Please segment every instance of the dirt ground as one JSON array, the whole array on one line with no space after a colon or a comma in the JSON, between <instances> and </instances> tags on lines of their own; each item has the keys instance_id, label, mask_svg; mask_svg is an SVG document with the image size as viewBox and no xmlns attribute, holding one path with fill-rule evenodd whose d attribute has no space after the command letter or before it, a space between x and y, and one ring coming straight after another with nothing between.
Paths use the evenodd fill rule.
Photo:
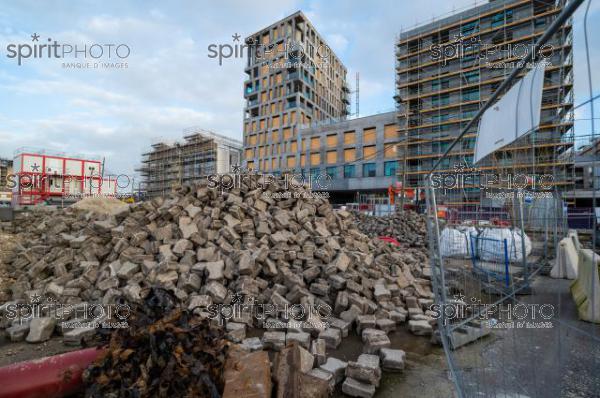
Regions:
<instances>
[{"instance_id":1,"label":"dirt ground","mask_svg":"<svg viewBox=\"0 0 600 398\"><path fill-rule=\"evenodd\" d=\"M399 373L389 372L383 372L381 383L375 394L375 398L391 398L395 397L412 398L432 397L441 398L455 398L453 384L449 377L446 361L443 350L440 346L430 344L429 337L415 336L406 330L406 325L402 325L397 331L390 333L391 348L404 350L406 354L405 370ZM338 349L327 353L344 361L356 360L362 352L362 343L359 337L352 331ZM346 397L339 387L333 397Z\"/></svg>"},{"instance_id":2,"label":"dirt ground","mask_svg":"<svg viewBox=\"0 0 600 398\"><path fill-rule=\"evenodd\" d=\"M23 361L42 358L48 356L56 355L74 350L81 348L79 347L65 346L62 341L62 337L54 337L46 342L38 344L32 344L24 342L13 343L2 337L0 340L0 366L4 366Z\"/></svg>"}]
</instances>

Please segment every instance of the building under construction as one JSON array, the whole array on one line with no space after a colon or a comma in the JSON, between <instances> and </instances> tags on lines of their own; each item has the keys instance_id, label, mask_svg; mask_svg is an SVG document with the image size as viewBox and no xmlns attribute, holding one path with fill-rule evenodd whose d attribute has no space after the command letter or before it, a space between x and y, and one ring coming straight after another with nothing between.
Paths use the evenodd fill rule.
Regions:
<instances>
[{"instance_id":1,"label":"building under construction","mask_svg":"<svg viewBox=\"0 0 600 398\"><path fill-rule=\"evenodd\" d=\"M400 139L399 149L400 159L398 175L405 187L422 190L428 172L479 109L513 70L561 11L566 1L560 0L496 0L401 33L396 45L396 99ZM573 183L568 172L572 163L573 132L572 27L570 20L538 51L546 65L539 129L489 156L477 165L478 172L502 175L516 172L531 175L552 174L554 186L563 187ZM472 167L477 128L476 124L443 160L438 169L440 173L453 173L457 167ZM445 204L461 206L482 203L480 184L465 186L460 197L440 198Z\"/></svg>"},{"instance_id":2,"label":"building under construction","mask_svg":"<svg viewBox=\"0 0 600 398\"><path fill-rule=\"evenodd\" d=\"M229 173L232 166L240 165L242 152L242 142L205 130L197 128L184 129L184 142L178 142L171 144L160 142L152 145L152 151L143 154L142 166L136 170L142 175L145 194L150 197L167 195L175 187L198 180L211 174Z\"/></svg>"},{"instance_id":3,"label":"building under construction","mask_svg":"<svg viewBox=\"0 0 600 398\"><path fill-rule=\"evenodd\" d=\"M247 79L244 83L244 96L246 103L244 114L244 160L248 168L274 174L302 168L300 152L304 150L299 132L301 125L309 126L314 123L326 120L344 120L348 112L348 97L349 89L346 82L346 68L302 12L299 11L246 38L248 56L246 68ZM314 168L323 165L319 158L311 155L310 166Z\"/></svg>"}]
</instances>

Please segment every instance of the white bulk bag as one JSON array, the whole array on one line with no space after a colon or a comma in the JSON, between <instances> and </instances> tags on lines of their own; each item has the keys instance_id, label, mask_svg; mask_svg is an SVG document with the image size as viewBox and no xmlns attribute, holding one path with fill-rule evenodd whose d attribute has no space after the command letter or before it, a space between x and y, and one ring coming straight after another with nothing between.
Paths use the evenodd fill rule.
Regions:
<instances>
[{"instance_id":1,"label":"white bulk bag","mask_svg":"<svg viewBox=\"0 0 600 398\"><path fill-rule=\"evenodd\" d=\"M447 227L442 232L440 236L440 245L441 255L444 257L456 257L465 256L467 253L467 241L465 235L461 232L456 229Z\"/></svg>"},{"instance_id":2,"label":"white bulk bag","mask_svg":"<svg viewBox=\"0 0 600 398\"><path fill-rule=\"evenodd\" d=\"M481 260L485 261L500 262L505 262L505 256L504 242L505 238L507 242L508 256L509 262L515 262L522 261L522 239L520 230L513 230L506 228L490 228L483 230L478 239L478 254ZM525 252L527 257L531 253L532 245L528 236L524 233L525 245Z\"/></svg>"},{"instance_id":3,"label":"white bulk bag","mask_svg":"<svg viewBox=\"0 0 600 398\"><path fill-rule=\"evenodd\" d=\"M461 257L470 256L470 234L472 233L476 236L476 230L472 227L465 229L458 229L446 227L440 235L440 249L443 257Z\"/></svg>"}]
</instances>

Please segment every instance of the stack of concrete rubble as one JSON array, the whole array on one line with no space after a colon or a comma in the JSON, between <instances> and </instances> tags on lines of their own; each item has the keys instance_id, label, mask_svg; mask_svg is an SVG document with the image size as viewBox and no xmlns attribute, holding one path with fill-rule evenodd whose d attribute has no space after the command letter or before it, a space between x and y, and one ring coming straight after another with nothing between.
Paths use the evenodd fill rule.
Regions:
<instances>
[{"instance_id":1,"label":"stack of concrete rubble","mask_svg":"<svg viewBox=\"0 0 600 398\"><path fill-rule=\"evenodd\" d=\"M426 228L424 216L412 211L406 211L402 212L398 210L390 216L374 216L358 212L354 212L355 216L359 222L358 226L360 231L371 237L388 236L394 238L403 244L413 247L418 247L425 248L427 244L426 237Z\"/></svg>"},{"instance_id":2,"label":"stack of concrete rubble","mask_svg":"<svg viewBox=\"0 0 600 398\"><path fill-rule=\"evenodd\" d=\"M108 215L69 209L35 217L15 226L22 246L9 262L8 270L15 281L9 292L12 302L31 303L34 297L52 297L62 304L112 303L122 296L132 302L142 302L150 287L163 287L173 292L181 304L203 316L209 315L206 308L212 304L232 304L237 295L277 306L278 311L263 319L246 314L225 319L227 337L249 351L268 349L279 351L293 342L306 352L310 365L302 369L335 385L346 377L345 389L356 389L357 383L377 386L380 362L391 369L399 368L402 356L390 348L388 333L407 321L410 330L417 334L431 334L434 321L427 310L432 298L427 257L424 249L416 244L424 238L410 238L413 247L396 248L360 233L355 217L347 211L334 211L326 200L299 194L287 199L282 185L272 182L264 187L243 186L226 192L208 188L206 184L180 188L172 196L134 204ZM9 323L2 319L11 338L37 342L49 338L47 330L73 334L70 341L85 337L83 332L64 330L47 318L29 323ZM344 337L355 331L363 337L365 355L348 369L327 356L327 350L336 348ZM300 326L286 326L285 309L295 304L332 309L328 314L308 314ZM245 338L249 328L267 328L262 337ZM411 234L426 232L413 227ZM45 333L36 329L43 326Z\"/></svg>"}]
</instances>

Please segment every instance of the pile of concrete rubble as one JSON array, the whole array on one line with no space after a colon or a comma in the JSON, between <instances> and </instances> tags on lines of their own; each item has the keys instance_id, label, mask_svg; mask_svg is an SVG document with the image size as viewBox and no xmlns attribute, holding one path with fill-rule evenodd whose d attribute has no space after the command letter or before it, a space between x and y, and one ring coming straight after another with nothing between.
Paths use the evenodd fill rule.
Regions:
<instances>
[{"instance_id":1,"label":"pile of concrete rubble","mask_svg":"<svg viewBox=\"0 0 600 398\"><path fill-rule=\"evenodd\" d=\"M412 247L426 247L427 243L426 238L426 225L424 216L412 211L403 211L397 210L392 216L374 216L359 212L353 213L360 223L358 225L361 232L371 237L389 236L394 238L398 241Z\"/></svg>"},{"instance_id":2,"label":"pile of concrete rubble","mask_svg":"<svg viewBox=\"0 0 600 398\"><path fill-rule=\"evenodd\" d=\"M285 194L283 185L271 182L265 186L250 187L244 184L229 191L211 189L204 183L178 189L171 197L154 199L118 209L110 215L72 209L33 213L14 226L21 245L4 266L15 281L5 294L11 301L0 306L0 316L11 303L33 303L41 297L77 307L93 303L111 304L123 295L128 301L142 303L152 286L170 290L182 306L204 317L211 317L210 305L230 306L240 296L245 302L268 303L277 309L261 319L253 314L217 315L213 321L224 325L229 340L239 343L245 351L283 350L294 341L294 350L302 350L306 362L301 372L327 381L332 386L343 381L343 390L353 396L371 396L379 382L380 366L393 370L402 370L404 352L390 349L389 333L407 321L409 331L419 335L430 335L435 321L428 310L433 298L430 286L430 271L424 244L425 229L420 216L410 213L402 214L402 230L393 235L397 238L404 230L409 237L400 241L407 244L397 248L361 233L357 226L365 223L347 211L335 211L327 201L302 190L291 196ZM65 343L79 344L95 334L94 326L70 329L52 317L35 318L30 322L2 317L2 325L12 340L45 341L55 332L64 334ZM327 356L327 349L335 349L353 329L361 336L364 344L363 355L355 362L347 363ZM308 312L300 325L289 326L289 308L299 304L304 308L330 308L329 314ZM247 330L266 330L261 337L246 337Z\"/></svg>"}]
</instances>

